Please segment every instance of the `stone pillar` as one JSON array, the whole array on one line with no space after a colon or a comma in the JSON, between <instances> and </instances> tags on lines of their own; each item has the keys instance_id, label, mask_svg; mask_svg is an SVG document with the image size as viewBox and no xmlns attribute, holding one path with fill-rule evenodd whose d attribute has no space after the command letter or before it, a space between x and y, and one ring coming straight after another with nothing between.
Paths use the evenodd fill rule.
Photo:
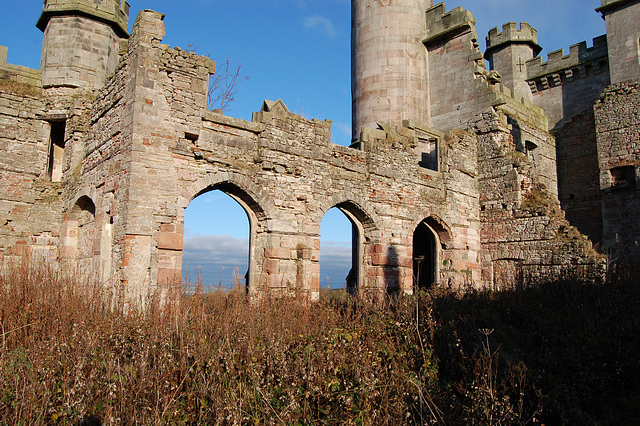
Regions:
<instances>
[{"instance_id":1,"label":"stone pillar","mask_svg":"<svg viewBox=\"0 0 640 426\"><path fill-rule=\"evenodd\" d=\"M427 53L422 41L426 33L426 9L434 4L431 0L352 0L352 103L353 139L357 139L363 126L375 128L378 121L400 126L403 120L412 120L421 124L428 124L428 106Z\"/></svg>"},{"instance_id":2,"label":"stone pillar","mask_svg":"<svg viewBox=\"0 0 640 426\"><path fill-rule=\"evenodd\" d=\"M45 0L42 13L36 25L44 34L41 61L43 87L59 86L100 88L105 82L107 77L117 68L120 38L127 38L129 4L123 0Z\"/></svg>"},{"instance_id":3,"label":"stone pillar","mask_svg":"<svg viewBox=\"0 0 640 426\"><path fill-rule=\"evenodd\" d=\"M498 72L502 77L501 83L510 89L516 94L530 101L532 100L532 94L527 81L527 69L526 62L539 54L542 49L537 43L537 31L526 22L522 22L519 29L514 21L503 25L503 30L500 34L497 27L490 30L486 38L487 48L484 56L490 63L490 69Z\"/></svg>"}]
</instances>

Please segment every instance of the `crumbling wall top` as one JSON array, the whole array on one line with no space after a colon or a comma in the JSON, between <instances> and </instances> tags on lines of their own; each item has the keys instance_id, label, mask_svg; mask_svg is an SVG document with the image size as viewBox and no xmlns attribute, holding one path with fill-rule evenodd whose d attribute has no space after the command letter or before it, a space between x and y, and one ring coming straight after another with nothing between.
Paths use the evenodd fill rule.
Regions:
<instances>
[{"instance_id":1,"label":"crumbling wall top","mask_svg":"<svg viewBox=\"0 0 640 426\"><path fill-rule=\"evenodd\" d=\"M0 46L0 79L18 82L38 87L42 86L41 82L42 76L40 71L23 66L10 64L7 63L8 48L5 46Z\"/></svg>"},{"instance_id":2,"label":"crumbling wall top","mask_svg":"<svg viewBox=\"0 0 640 426\"><path fill-rule=\"evenodd\" d=\"M467 30L475 31L475 20L471 12L461 7L456 8L447 13L445 3L442 2L430 8L426 12L426 36L423 42L428 45L442 39L466 32Z\"/></svg>"},{"instance_id":3,"label":"crumbling wall top","mask_svg":"<svg viewBox=\"0 0 640 426\"><path fill-rule=\"evenodd\" d=\"M530 80L554 73L583 64L595 61L608 56L608 48L606 34L593 39L593 47L588 48L585 41L575 44L571 46L569 55L564 55L564 49L559 49L548 54L548 61L543 63L541 57L535 58L527 62L527 79Z\"/></svg>"},{"instance_id":4,"label":"crumbling wall top","mask_svg":"<svg viewBox=\"0 0 640 426\"><path fill-rule=\"evenodd\" d=\"M152 44L152 42L161 42L167 32L164 25L164 14L148 9L140 11L133 26L130 44L134 46L140 43Z\"/></svg>"},{"instance_id":5,"label":"crumbling wall top","mask_svg":"<svg viewBox=\"0 0 640 426\"><path fill-rule=\"evenodd\" d=\"M50 19L55 16L75 14L92 18L110 25L119 37L124 38L128 38L129 3L125 0L45 0L42 13L36 24L37 28L44 32Z\"/></svg>"}]
</instances>

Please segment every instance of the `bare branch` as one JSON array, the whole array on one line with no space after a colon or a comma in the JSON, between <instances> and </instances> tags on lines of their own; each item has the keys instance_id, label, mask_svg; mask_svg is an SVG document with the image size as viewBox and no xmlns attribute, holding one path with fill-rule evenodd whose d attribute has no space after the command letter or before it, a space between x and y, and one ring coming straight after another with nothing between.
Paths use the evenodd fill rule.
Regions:
<instances>
[{"instance_id":1,"label":"bare branch","mask_svg":"<svg viewBox=\"0 0 640 426\"><path fill-rule=\"evenodd\" d=\"M239 64L233 69L228 56L223 63L218 66L217 72L211 76L208 93L209 98L208 107L210 110L217 109L224 113L229 107L231 103L235 101L235 96L237 93L239 84L251 78L251 75L241 74L242 64Z\"/></svg>"}]
</instances>

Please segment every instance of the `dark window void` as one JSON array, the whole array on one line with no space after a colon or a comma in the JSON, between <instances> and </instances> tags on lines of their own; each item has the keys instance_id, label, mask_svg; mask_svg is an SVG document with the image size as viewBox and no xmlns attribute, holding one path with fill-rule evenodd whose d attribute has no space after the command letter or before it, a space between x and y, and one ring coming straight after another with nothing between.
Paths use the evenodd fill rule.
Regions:
<instances>
[{"instance_id":1,"label":"dark window void","mask_svg":"<svg viewBox=\"0 0 640 426\"><path fill-rule=\"evenodd\" d=\"M431 170L438 171L438 142L437 138L423 138L419 137L416 149L420 156L419 166Z\"/></svg>"},{"instance_id":2,"label":"dark window void","mask_svg":"<svg viewBox=\"0 0 640 426\"><path fill-rule=\"evenodd\" d=\"M611 187L614 189L619 189L632 187L636 185L635 176L635 166L623 166L610 169L611 179Z\"/></svg>"},{"instance_id":3,"label":"dark window void","mask_svg":"<svg viewBox=\"0 0 640 426\"><path fill-rule=\"evenodd\" d=\"M62 177L63 162L65 143L65 121L55 121L50 123L51 127L50 136L50 147L49 154L48 173L52 182L57 182L61 181Z\"/></svg>"},{"instance_id":4,"label":"dark window void","mask_svg":"<svg viewBox=\"0 0 640 426\"><path fill-rule=\"evenodd\" d=\"M415 229L413 239L413 278L415 288L421 290L428 290L435 284L436 262L436 241L433 232L425 222L421 222Z\"/></svg>"}]
</instances>

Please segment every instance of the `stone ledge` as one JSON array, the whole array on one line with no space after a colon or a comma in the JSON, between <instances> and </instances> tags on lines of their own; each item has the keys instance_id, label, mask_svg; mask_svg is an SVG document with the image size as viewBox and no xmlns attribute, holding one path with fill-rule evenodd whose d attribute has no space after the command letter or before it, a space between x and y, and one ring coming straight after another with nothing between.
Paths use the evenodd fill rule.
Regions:
<instances>
[{"instance_id":1,"label":"stone ledge","mask_svg":"<svg viewBox=\"0 0 640 426\"><path fill-rule=\"evenodd\" d=\"M257 134L262 133L266 129L266 125L262 123L249 122L244 120L239 119L227 116L223 114L210 111L205 111L202 115L202 120L211 122L223 125L242 130L245 130Z\"/></svg>"}]
</instances>

